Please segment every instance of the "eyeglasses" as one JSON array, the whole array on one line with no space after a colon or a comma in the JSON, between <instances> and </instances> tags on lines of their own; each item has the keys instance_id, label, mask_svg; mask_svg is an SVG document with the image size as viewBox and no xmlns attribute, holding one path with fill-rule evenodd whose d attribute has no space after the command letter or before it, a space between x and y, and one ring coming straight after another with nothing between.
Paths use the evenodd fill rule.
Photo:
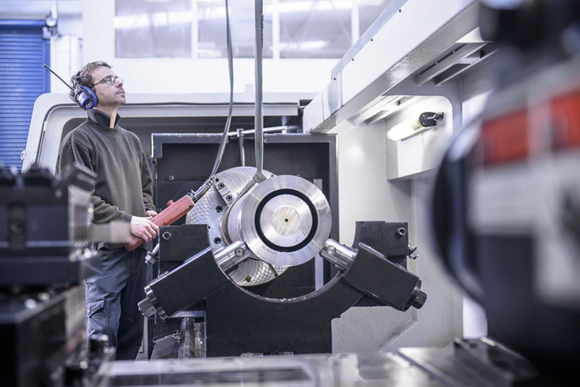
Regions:
<instances>
[{"instance_id":1,"label":"eyeglasses","mask_svg":"<svg viewBox=\"0 0 580 387\"><path fill-rule=\"evenodd\" d=\"M94 84L93 83L93 87L101 83L105 83L108 85L114 85L116 81L117 80L118 80L123 83L123 79L117 76L107 76L100 81Z\"/></svg>"}]
</instances>

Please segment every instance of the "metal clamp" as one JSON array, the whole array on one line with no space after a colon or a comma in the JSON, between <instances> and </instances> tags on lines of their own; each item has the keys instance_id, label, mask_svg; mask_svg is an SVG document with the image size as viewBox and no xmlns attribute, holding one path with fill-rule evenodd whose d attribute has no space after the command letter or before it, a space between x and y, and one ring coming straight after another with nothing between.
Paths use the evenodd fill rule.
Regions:
<instances>
[{"instance_id":1,"label":"metal clamp","mask_svg":"<svg viewBox=\"0 0 580 387\"><path fill-rule=\"evenodd\" d=\"M344 271L351 265L356 256L357 252L349 247L343 245L336 241L332 239L328 239L326 242L324 247L320 253L322 257L336 266L341 270Z\"/></svg>"},{"instance_id":2,"label":"metal clamp","mask_svg":"<svg viewBox=\"0 0 580 387\"><path fill-rule=\"evenodd\" d=\"M245 260L250 254L250 250L247 248L246 244L242 241L237 241L214 253L215 260L222 270L225 272L233 268L241 262Z\"/></svg>"},{"instance_id":3,"label":"metal clamp","mask_svg":"<svg viewBox=\"0 0 580 387\"><path fill-rule=\"evenodd\" d=\"M233 201L234 200L234 196L227 185L224 182L220 181L215 184L215 186L220 195L227 204L230 205Z\"/></svg>"},{"instance_id":4,"label":"metal clamp","mask_svg":"<svg viewBox=\"0 0 580 387\"><path fill-rule=\"evenodd\" d=\"M138 307L146 319L156 313L158 313L161 318L165 319L167 316L165 312L161 306L160 306L156 297L150 286L145 287L146 298L138 303Z\"/></svg>"},{"instance_id":5,"label":"metal clamp","mask_svg":"<svg viewBox=\"0 0 580 387\"><path fill-rule=\"evenodd\" d=\"M408 256L409 258L414 260L418 258L419 257L418 248L415 246L414 248L413 246L409 244L408 246L409 248L409 252Z\"/></svg>"}]
</instances>

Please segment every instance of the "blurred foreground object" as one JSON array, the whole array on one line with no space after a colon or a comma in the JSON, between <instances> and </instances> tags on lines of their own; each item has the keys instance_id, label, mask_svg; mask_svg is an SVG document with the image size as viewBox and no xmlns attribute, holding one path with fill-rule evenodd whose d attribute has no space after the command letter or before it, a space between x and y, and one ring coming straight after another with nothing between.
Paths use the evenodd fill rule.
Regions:
<instances>
[{"instance_id":1,"label":"blurred foreground object","mask_svg":"<svg viewBox=\"0 0 580 387\"><path fill-rule=\"evenodd\" d=\"M467 125L454 140L439 170L433 197L432 226L440 253L448 270L465 290L485 308L489 322L489 336L524 355L542 372L558 381L564 381L567 375L574 372L580 355L580 273L580 95L580 3L576 1L537 1L524 1L515 9L494 9L484 5L481 14L482 34L505 44L500 56L501 86L490 97L481 117Z\"/></svg>"}]
</instances>

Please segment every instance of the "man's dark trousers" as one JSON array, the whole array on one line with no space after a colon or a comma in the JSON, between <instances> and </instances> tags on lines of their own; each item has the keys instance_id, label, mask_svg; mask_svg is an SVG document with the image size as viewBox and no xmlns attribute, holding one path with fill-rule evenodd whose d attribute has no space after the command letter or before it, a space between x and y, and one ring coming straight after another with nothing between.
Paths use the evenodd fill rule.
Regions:
<instances>
[{"instance_id":1,"label":"man's dark trousers","mask_svg":"<svg viewBox=\"0 0 580 387\"><path fill-rule=\"evenodd\" d=\"M111 250L104 249L98 250L102 255L102 265L99 273L86 280L86 297L88 324L87 332L89 337L93 334L105 334L109 337L110 345L116 348L116 360L134 360L138 353L143 336L143 316L136 305L145 297L144 288L146 284L146 265L144 261L146 252L142 247L130 252L123 248Z\"/></svg>"}]
</instances>

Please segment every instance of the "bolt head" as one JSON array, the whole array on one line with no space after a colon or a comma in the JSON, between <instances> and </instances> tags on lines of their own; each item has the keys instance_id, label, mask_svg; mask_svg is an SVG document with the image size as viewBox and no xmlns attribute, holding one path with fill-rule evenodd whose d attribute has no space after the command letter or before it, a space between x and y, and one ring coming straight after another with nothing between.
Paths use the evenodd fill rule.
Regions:
<instances>
[{"instance_id":1,"label":"bolt head","mask_svg":"<svg viewBox=\"0 0 580 387\"><path fill-rule=\"evenodd\" d=\"M420 309L425 303L427 299L427 294L421 291L419 291L412 304L412 306L416 308L416 309Z\"/></svg>"},{"instance_id":2,"label":"bolt head","mask_svg":"<svg viewBox=\"0 0 580 387\"><path fill-rule=\"evenodd\" d=\"M235 253L235 255L239 257L243 256L244 252L244 249L240 247L241 248L236 248Z\"/></svg>"}]
</instances>

